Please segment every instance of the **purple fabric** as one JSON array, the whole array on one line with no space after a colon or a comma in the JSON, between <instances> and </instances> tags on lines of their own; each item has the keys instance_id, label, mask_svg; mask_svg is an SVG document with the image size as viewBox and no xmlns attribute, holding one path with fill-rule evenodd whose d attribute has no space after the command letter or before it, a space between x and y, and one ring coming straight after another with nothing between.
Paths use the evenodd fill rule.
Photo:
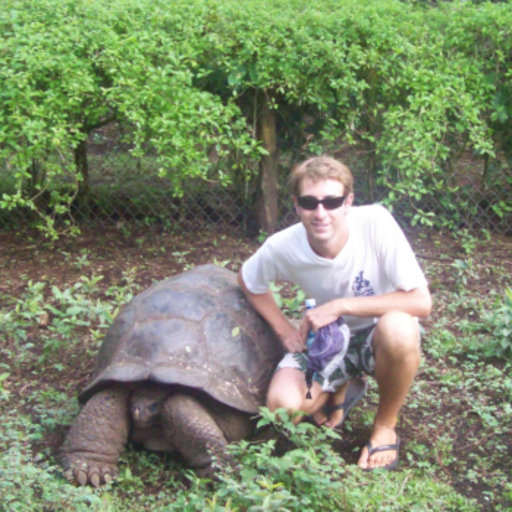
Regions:
<instances>
[{"instance_id":1,"label":"purple fabric","mask_svg":"<svg viewBox=\"0 0 512 512\"><path fill-rule=\"evenodd\" d=\"M345 354L349 343L349 339L340 328L346 323L341 316L338 320L319 329L316 333L314 341L308 352L308 365L307 369L313 371L320 372L324 369L334 356L341 353Z\"/></svg>"},{"instance_id":2,"label":"purple fabric","mask_svg":"<svg viewBox=\"0 0 512 512\"><path fill-rule=\"evenodd\" d=\"M321 328L316 332L314 340L308 351L308 362L305 376L307 387L306 399L312 399L311 390L314 373L322 373L334 357L339 356L341 360L345 355L348 348L350 337L350 331L343 318L341 317L335 321Z\"/></svg>"}]
</instances>

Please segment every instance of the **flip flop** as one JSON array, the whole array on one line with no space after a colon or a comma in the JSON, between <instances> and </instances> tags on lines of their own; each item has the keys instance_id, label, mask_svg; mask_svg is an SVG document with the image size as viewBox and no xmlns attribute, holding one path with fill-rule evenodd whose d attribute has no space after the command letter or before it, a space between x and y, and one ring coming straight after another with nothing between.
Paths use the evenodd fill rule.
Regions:
<instances>
[{"instance_id":1,"label":"flip flop","mask_svg":"<svg viewBox=\"0 0 512 512\"><path fill-rule=\"evenodd\" d=\"M392 450L396 451L396 456L394 460L387 465L375 468L363 468L364 471L371 471L379 469L389 470L393 470L397 468L399 460L399 452L401 440L397 433L397 439L395 444L390 444L373 447L370 441L366 446L368 450L368 458L375 453Z\"/></svg>"},{"instance_id":2,"label":"flip flop","mask_svg":"<svg viewBox=\"0 0 512 512\"><path fill-rule=\"evenodd\" d=\"M355 378L350 381L345 397L344 402L332 406L326 405L323 407L323 411L326 415L328 417L334 412L343 408L343 416L341 420L334 428L337 429L342 425L350 411L365 394L367 387L366 381L360 378Z\"/></svg>"}]
</instances>

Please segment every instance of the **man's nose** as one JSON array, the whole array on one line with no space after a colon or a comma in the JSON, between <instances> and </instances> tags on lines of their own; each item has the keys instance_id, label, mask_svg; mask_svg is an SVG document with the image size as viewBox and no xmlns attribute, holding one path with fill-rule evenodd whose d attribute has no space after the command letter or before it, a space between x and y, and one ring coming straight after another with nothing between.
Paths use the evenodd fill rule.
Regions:
<instances>
[{"instance_id":1,"label":"man's nose","mask_svg":"<svg viewBox=\"0 0 512 512\"><path fill-rule=\"evenodd\" d=\"M314 211L315 217L323 218L326 214L326 209L325 209L323 204L321 203L319 203Z\"/></svg>"}]
</instances>

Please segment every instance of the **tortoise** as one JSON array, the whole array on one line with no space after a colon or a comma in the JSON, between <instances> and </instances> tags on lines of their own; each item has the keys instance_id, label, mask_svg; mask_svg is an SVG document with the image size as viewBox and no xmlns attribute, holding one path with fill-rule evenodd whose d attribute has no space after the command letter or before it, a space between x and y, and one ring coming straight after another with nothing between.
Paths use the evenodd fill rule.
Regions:
<instances>
[{"instance_id":1,"label":"tortoise","mask_svg":"<svg viewBox=\"0 0 512 512\"><path fill-rule=\"evenodd\" d=\"M140 443L148 450L178 452L186 464L202 475L214 470L212 454L223 457L227 443L249 437L254 427L254 416L263 404L268 384L277 363L282 356L281 345L270 327L248 303L237 283L236 274L224 268L213 265L203 265L155 284L134 298L119 314L107 332L97 357L91 381L79 396L79 401L85 404L69 431L60 449L60 455L68 477L81 485L89 483L96 487L118 475L117 461L127 441Z\"/></svg>"}]
</instances>

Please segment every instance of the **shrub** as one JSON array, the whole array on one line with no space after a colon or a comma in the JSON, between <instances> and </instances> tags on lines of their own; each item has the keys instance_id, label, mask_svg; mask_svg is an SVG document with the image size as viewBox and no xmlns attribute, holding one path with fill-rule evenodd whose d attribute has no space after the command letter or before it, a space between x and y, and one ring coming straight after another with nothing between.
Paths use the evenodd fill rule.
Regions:
<instances>
[{"instance_id":1,"label":"shrub","mask_svg":"<svg viewBox=\"0 0 512 512\"><path fill-rule=\"evenodd\" d=\"M506 288L502 295L498 295L491 309L483 312L479 326L485 334L486 340L479 339L478 345L473 345L477 350L483 352L487 357L512 358L512 288Z\"/></svg>"},{"instance_id":2,"label":"shrub","mask_svg":"<svg viewBox=\"0 0 512 512\"><path fill-rule=\"evenodd\" d=\"M0 27L4 36L0 46L0 164L11 189L2 196L0 208L11 209L22 206L38 212L51 231L55 216L69 214L70 204L87 200L88 186L87 138L94 129L109 122L117 123L131 154L138 159L148 154L156 163L157 174L169 178L172 193L180 195L184 182L196 179L234 185L254 208L261 193L261 181L253 180L258 166L265 175L264 202L278 201L277 151L290 163L314 152L326 152L363 155L353 159L368 198L400 205L412 222L454 228L485 212L505 222L512 210L509 199L512 185L508 172L512 155L510 140L512 15L508 2L477 4L446 2L429 6L395 0L362 3L355 0L308 2L301 0L259 1L175 1L171 6L161 0L111 2L55 0L10 0L0 14ZM472 164L461 170L460 162L469 156ZM474 201L476 191L483 199Z\"/></svg>"},{"instance_id":3,"label":"shrub","mask_svg":"<svg viewBox=\"0 0 512 512\"><path fill-rule=\"evenodd\" d=\"M231 102L224 104L218 97L196 88L192 83L195 55L187 43L188 32L193 30L192 18L185 19L158 1L112 3L58 0L10 0L0 14L0 27L4 35L0 48L0 162L2 173L14 178L13 189L3 194L0 207L8 210L21 207L39 213L49 233L54 233L54 218L68 213L72 202L85 199L88 192L88 167L86 155L86 141L89 133L113 120L122 126L125 138L134 156L147 152L155 152L161 173L171 177L174 193L180 194L182 179L192 177L227 180L228 176L217 168L212 176L208 152L216 145L218 155L223 156L227 147L251 154L254 146L236 116L237 110Z\"/></svg>"}]
</instances>

